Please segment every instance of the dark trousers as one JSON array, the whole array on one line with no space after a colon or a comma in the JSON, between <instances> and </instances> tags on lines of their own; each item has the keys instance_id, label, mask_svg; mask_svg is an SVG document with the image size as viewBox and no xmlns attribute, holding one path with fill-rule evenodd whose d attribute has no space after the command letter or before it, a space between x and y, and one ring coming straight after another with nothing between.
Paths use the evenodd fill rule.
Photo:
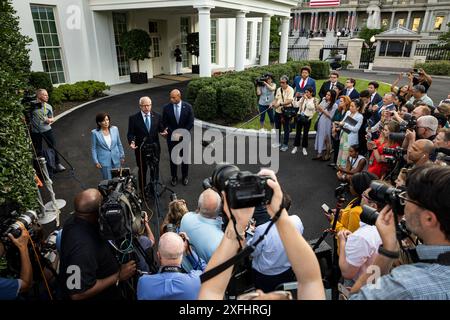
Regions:
<instances>
[{"instance_id":1,"label":"dark trousers","mask_svg":"<svg viewBox=\"0 0 450 320\"><path fill-rule=\"evenodd\" d=\"M53 149L55 152L55 164L59 164L60 163L59 158L59 156L55 149L56 147L56 142L53 133L52 129L49 130L45 132L39 133L37 133L31 132L31 136L32 142L38 156L42 157L43 155L43 145L42 141L43 139L46 141L48 148Z\"/></svg>"},{"instance_id":2,"label":"dark trousers","mask_svg":"<svg viewBox=\"0 0 450 320\"><path fill-rule=\"evenodd\" d=\"M334 149L333 156L333 163L335 163L336 164L338 156L340 143L340 139L335 139L332 137L331 136L333 151Z\"/></svg>"},{"instance_id":3,"label":"dark trousers","mask_svg":"<svg viewBox=\"0 0 450 320\"><path fill-rule=\"evenodd\" d=\"M266 293L276 290L277 286L284 283L289 282L296 281L295 275L290 267L288 270L280 274L276 275L265 275L259 272L254 269L252 269L254 280L255 288L261 290Z\"/></svg>"},{"instance_id":4,"label":"dark trousers","mask_svg":"<svg viewBox=\"0 0 450 320\"><path fill-rule=\"evenodd\" d=\"M275 113L274 122L275 120L275 128L278 130L279 140L281 143L281 128L283 123L284 136L283 137L283 145L288 145L290 130L290 122L292 118L289 118L285 117L280 113Z\"/></svg>"},{"instance_id":5,"label":"dark trousers","mask_svg":"<svg viewBox=\"0 0 450 320\"><path fill-rule=\"evenodd\" d=\"M308 135L311 124L311 120L310 120L306 117L299 116L297 120L296 127L296 133L295 137L294 146L299 147L300 145L300 140L302 140L302 147L307 149L308 145ZM302 137L302 129L303 131L303 139L301 139Z\"/></svg>"},{"instance_id":6,"label":"dark trousers","mask_svg":"<svg viewBox=\"0 0 450 320\"><path fill-rule=\"evenodd\" d=\"M181 142L182 141L169 141L170 137L167 138L167 139L169 155L170 159L170 169L172 178L174 177L178 177L177 172L177 167L178 167L172 160L171 154L173 149L177 144ZM189 167L187 163L181 162L181 167L182 179L188 177L188 171ZM179 156L183 157L183 150L182 149Z\"/></svg>"},{"instance_id":7,"label":"dark trousers","mask_svg":"<svg viewBox=\"0 0 450 320\"><path fill-rule=\"evenodd\" d=\"M148 170L154 168L150 172L151 182L156 181L154 182L159 182L159 151L157 158L158 161L152 160L143 152L141 157L141 152L139 148L135 150L136 161L138 168L138 181L141 192L144 191L146 184L146 179ZM151 166L151 162L154 164Z\"/></svg>"}]
</instances>

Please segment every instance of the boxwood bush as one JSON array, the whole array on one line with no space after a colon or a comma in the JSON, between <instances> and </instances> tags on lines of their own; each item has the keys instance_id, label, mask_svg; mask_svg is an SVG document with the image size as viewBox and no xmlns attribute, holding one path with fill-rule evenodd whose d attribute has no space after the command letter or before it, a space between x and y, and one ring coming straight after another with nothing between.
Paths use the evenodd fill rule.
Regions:
<instances>
[{"instance_id":1,"label":"boxwood bush","mask_svg":"<svg viewBox=\"0 0 450 320\"><path fill-rule=\"evenodd\" d=\"M216 89L211 86L205 86L199 90L197 96L193 105L195 115L200 119L205 120L211 120L217 117L218 111L218 107L216 99Z\"/></svg>"},{"instance_id":2,"label":"boxwood bush","mask_svg":"<svg viewBox=\"0 0 450 320\"><path fill-rule=\"evenodd\" d=\"M450 61L446 61L442 60L444 61L435 61L423 63L417 63L415 64L415 68L422 68L424 69L426 73L433 75L439 75L450 76Z\"/></svg>"},{"instance_id":3,"label":"boxwood bush","mask_svg":"<svg viewBox=\"0 0 450 320\"><path fill-rule=\"evenodd\" d=\"M59 104L65 101L84 101L103 96L103 91L110 88L103 82L90 80L88 81L83 81L77 82L73 84L63 84L54 89L51 97L53 104Z\"/></svg>"}]
</instances>

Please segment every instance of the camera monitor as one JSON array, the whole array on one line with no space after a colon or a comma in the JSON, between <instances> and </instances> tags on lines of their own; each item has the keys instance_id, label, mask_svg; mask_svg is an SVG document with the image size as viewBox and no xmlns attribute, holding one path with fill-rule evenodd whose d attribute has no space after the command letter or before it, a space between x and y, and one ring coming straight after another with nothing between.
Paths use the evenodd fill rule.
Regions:
<instances>
[{"instance_id":1,"label":"camera monitor","mask_svg":"<svg viewBox=\"0 0 450 320\"><path fill-rule=\"evenodd\" d=\"M130 168L114 168L116 169L112 169L111 172L112 178L119 177L126 177L131 175L131 173Z\"/></svg>"}]
</instances>

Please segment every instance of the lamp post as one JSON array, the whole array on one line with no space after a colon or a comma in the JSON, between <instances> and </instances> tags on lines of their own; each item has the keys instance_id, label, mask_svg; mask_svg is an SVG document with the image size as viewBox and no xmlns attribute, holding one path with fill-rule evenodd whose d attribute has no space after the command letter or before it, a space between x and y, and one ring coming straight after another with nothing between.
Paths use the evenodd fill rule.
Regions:
<instances>
[{"instance_id":1,"label":"lamp post","mask_svg":"<svg viewBox=\"0 0 450 320\"><path fill-rule=\"evenodd\" d=\"M337 42L336 46L339 47L339 41L341 34L341 33L339 30L336 34L337 38Z\"/></svg>"},{"instance_id":2,"label":"lamp post","mask_svg":"<svg viewBox=\"0 0 450 320\"><path fill-rule=\"evenodd\" d=\"M370 39L371 44L371 48L372 48L376 40L374 34Z\"/></svg>"}]
</instances>

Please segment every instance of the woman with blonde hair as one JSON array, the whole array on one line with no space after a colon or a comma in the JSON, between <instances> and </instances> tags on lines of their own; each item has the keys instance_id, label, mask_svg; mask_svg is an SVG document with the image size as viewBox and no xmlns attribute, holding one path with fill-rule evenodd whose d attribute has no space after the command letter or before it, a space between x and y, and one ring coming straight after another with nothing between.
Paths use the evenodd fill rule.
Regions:
<instances>
[{"instance_id":1,"label":"woman with blonde hair","mask_svg":"<svg viewBox=\"0 0 450 320\"><path fill-rule=\"evenodd\" d=\"M180 225L183 216L189 211L187 207L186 201L182 199L178 199L170 202L168 206L168 212L164 219L164 220L161 226L161 234L162 234L168 231L179 233Z\"/></svg>"}]
</instances>

